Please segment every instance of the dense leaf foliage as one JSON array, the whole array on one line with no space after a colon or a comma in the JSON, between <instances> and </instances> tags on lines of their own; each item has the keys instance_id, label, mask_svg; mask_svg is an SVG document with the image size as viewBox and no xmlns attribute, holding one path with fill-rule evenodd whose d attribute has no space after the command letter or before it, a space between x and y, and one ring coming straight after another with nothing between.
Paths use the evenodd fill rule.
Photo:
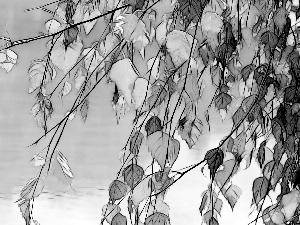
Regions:
<instances>
[{"instance_id":1,"label":"dense leaf foliage","mask_svg":"<svg viewBox=\"0 0 300 225\"><path fill-rule=\"evenodd\" d=\"M56 149L67 122L79 115L85 123L89 113L89 96L97 85L104 79L113 86L112 106L119 124L128 111L135 110L134 127L127 143L120 153L121 168L116 179L109 186L109 202L102 207L103 224L105 220L110 224L128 224L128 219L121 212L120 204L126 197L131 224L160 225L170 224L169 207L164 200L168 188L185 174L205 162L210 172L211 184L203 194L199 209L205 224L219 224L217 215L221 215L223 203L219 195L223 195L233 210L243 191L232 182L232 178L240 169L242 160L246 161L247 169L255 158L261 170L261 176L255 179L252 186L253 198L252 202L258 212L256 220L262 218L264 224L299 224L300 198L299 138L300 134L300 76L299 27L291 24L289 14L292 10L299 19L299 8L293 6L291 0L253 0L249 1L193 0L124 1L110 0L81 0L77 1L69 0L56 3L52 18L45 23L46 35L13 42L6 38L7 42L0 52L0 66L8 72L16 65L17 55L10 48L14 46L43 38L50 38L47 44L48 53L41 59L33 60L29 70L29 93L36 95L37 99L31 111L38 126L44 129L44 135L33 144L36 144L53 129L57 129L49 145L46 155L34 155L34 164L41 167L39 175L29 181L21 191L18 205L27 225L34 221L31 212L33 199L41 194L50 169L55 176L66 185L71 185L73 175L67 160L63 154ZM203 160L180 173L171 170L180 154L180 142L173 136L177 132L190 148L195 148L205 126L210 130L210 110L213 106L218 110L223 121L230 115L233 126L231 132L225 136L219 145L207 151ZM74 104L60 122L49 130L46 123L54 111L51 99L55 92L62 100L74 89L78 92ZM96 22L103 18L108 28L89 46L85 46L84 39L96 30ZM153 161L146 169L138 164L139 155L146 145ZM278 195L276 204L264 208L265 199L278 184L282 192ZM134 64L137 57L145 63L146 72ZM61 80L51 93L48 85L55 79ZM54 149L50 148L53 138L58 135ZM272 150L268 146L268 141L276 142ZM150 50L156 47L160 50L153 55ZM153 171L154 164L159 165L159 170ZM145 173L148 167L152 167L152 173ZM58 77L57 70L64 74ZM145 209L146 215L140 217Z\"/></svg>"}]
</instances>

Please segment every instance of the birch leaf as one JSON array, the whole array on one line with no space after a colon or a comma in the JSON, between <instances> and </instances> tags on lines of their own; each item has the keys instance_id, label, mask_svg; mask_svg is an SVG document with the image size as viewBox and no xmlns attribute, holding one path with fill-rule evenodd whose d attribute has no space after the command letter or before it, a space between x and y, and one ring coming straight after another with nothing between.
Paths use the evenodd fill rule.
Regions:
<instances>
[{"instance_id":1,"label":"birch leaf","mask_svg":"<svg viewBox=\"0 0 300 225\"><path fill-rule=\"evenodd\" d=\"M31 179L23 188L21 192L20 197L22 199L29 200L35 197L38 197L41 193L44 187L44 182L42 178L39 178L38 176L36 177Z\"/></svg>"},{"instance_id":2,"label":"birch leaf","mask_svg":"<svg viewBox=\"0 0 300 225\"><path fill-rule=\"evenodd\" d=\"M38 155L34 155L33 159L31 161L35 162L34 163L34 167L35 165L36 167L44 165L46 161L46 159Z\"/></svg>"},{"instance_id":3,"label":"birch leaf","mask_svg":"<svg viewBox=\"0 0 300 225\"><path fill-rule=\"evenodd\" d=\"M26 223L26 225L30 225L31 217L31 211L30 200L20 199L22 200L18 201L18 206L22 215L22 216L24 219Z\"/></svg>"},{"instance_id":4,"label":"birch leaf","mask_svg":"<svg viewBox=\"0 0 300 225\"><path fill-rule=\"evenodd\" d=\"M50 58L53 64L55 65L66 74L70 71L70 70L75 64L77 60L80 55L83 45L79 38L75 41L76 42L71 43L66 49L63 41L64 39L64 35L62 35L56 42L51 52Z\"/></svg>"},{"instance_id":5,"label":"birch leaf","mask_svg":"<svg viewBox=\"0 0 300 225\"><path fill-rule=\"evenodd\" d=\"M89 11L91 10L87 10L87 11L84 15L83 17L83 21L85 21L96 17L102 14L100 12L97 8L96 10L95 10L91 12ZM88 35L95 25L97 21L97 19L94 20L90 22L86 22L83 24L85 31L86 34Z\"/></svg>"},{"instance_id":6,"label":"birch leaf","mask_svg":"<svg viewBox=\"0 0 300 225\"><path fill-rule=\"evenodd\" d=\"M169 214L170 207L164 202L163 203L162 199L155 199L154 201L153 199L151 203L148 203L147 207L148 211L148 215L151 215L158 212L168 216Z\"/></svg>"},{"instance_id":7,"label":"birch leaf","mask_svg":"<svg viewBox=\"0 0 300 225\"><path fill-rule=\"evenodd\" d=\"M193 42L193 37L189 34L185 32L177 30L174 30L168 34L166 40L166 45L167 49L170 54L175 67L178 67L185 62L189 62L188 61L190 57L194 55L190 53L192 52L193 53L197 45L197 41L195 38ZM192 46L193 43L193 48Z\"/></svg>"},{"instance_id":8,"label":"birch leaf","mask_svg":"<svg viewBox=\"0 0 300 225\"><path fill-rule=\"evenodd\" d=\"M89 109L89 100L87 99L85 99L82 104L80 108L80 114L83 122L85 123L86 121Z\"/></svg>"},{"instance_id":9,"label":"birch leaf","mask_svg":"<svg viewBox=\"0 0 300 225\"><path fill-rule=\"evenodd\" d=\"M86 77L84 73L83 74L83 69L81 68L80 67L77 71L77 72L75 76L75 82L74 86L77 90L81 90L80 89L82 85L85 81Z\"/></svg>"},{"instance_id":10,"label":"birch leaf","mask_svg":"<svg viewBox=\"0 0 300 225\"><path fill-rule=\"evenodd\" d=\"M106 221L110 224L111 224L112 220L116 214L120 213L121 209L118 205L107 203L109 204L104 205L102 209L102 214L104 218L105 216Z\"/></svg>"},{"instance_id":11,"label":"birch leaf","mask_svg":"<svg viewBox=\"0 0 300 225\"><path fill-rule=\"evenodd\" d=\"M252 190L253 195L253 199L256 205L258 206L258 205L263 198L265 198L269 191L268 188L268 179L264 177L259 177L254 180Z\"/></svg>"},{"instance_id":12,"label":"birch leaf","mask_svg":"<svg viewBox=\"0 0 300 225\"><path fill-rule=\"evenodd\" d=\"M114 202L122 198L126 195L127 191L127 187L126 184L118 180L114 180L110 185L109 188L109 192L110 200Z\"/></svg>"},{"instance_id":13,"label":"birch leaf","mask_svg":"<svg viewBox=\"0 0 300 225\"><path fill-rule=\"evenodd\" d=\"M28 70L29 78L29 93L31 93L41 86L43 81L43 84L47 84L52 78L53 76L53 69L43 60L35 60L33 61L32 61L30 66Z\"/></svg>"},{"instance_id":14,"label":"birch leaf","mask_svg":"<svg viewBox=\"0 0 300 225\"><path fill-rule=\"evenodd\" d=\"M140 203L141 202L151 194L151 188L149 184L149 182L151 178L151 176L149 176L145 178L133 189L132 196L133 205L137 207Z\"/></svg>"},{"instance_id":15,"label":"birch leaf","mask_svg":"<svg viewBox=\"0 0 300 225\"><path fill-rule=\"evenodd\" d=\"M4 63L0 63L0 67L6 70L6 72L10 72L15 64L8 62L2 62Z\"/></svg>"},{"instance_id":16,"label":"birch leaf","mask_svg":"<svg viewBox=\"0 0 300 225\"><path fill-rule=\"evenodd\" d=\"M60 26L61 26L60 22L56 21L58 20L52 19L48 21L47 21L45 25L45 27L47 31L49 34L53 34L59 31Z\"/></svg>"},{"instance_id":17,"label":"birch leaf","mask_svg":"<svg viewBox=\"0 0 300 225\"><path fill-rule=\"evenodd\" d=\"M147 143L152 156L158 163L162 169L166 166L166 163L169 163L172 167L178 156L180 148L180 146L179 142L171 137L166 133L164 132L158 131L148 136Z\"/></svg>"},{"instance_id":18,"label":"birch leaf","mask_svg":"<svg viewBox=\"0 0 300 225\"><path fill-rule=\"evenodd\" d=\"M242 193L242 191L238 186L234 185L230 185L230 187L226 190L225 195L225 197L229 203L233 211L233 209L237 201Z\"/></svg>"},{"instance_id":19,"label":"birch leaf","mask_svg":"<svg viewBox=\"0 0 300 225\"><path fill-rule=\"evenodd\" d=\"M134 83L134 87L133 89L132 96L134 100L135 105L135 109L138 109L140 106L141 108L144 103L144 106L147 100L150 95L151 88L150 84L147 79L141 78L137 78Z\"/></svg>"},{"instance_id":20,"label":"birch leaf","mask_svg":"<svg viewBox=\"0 0 300 225\"><path fill-rule=\"evenodd\" d=\"M127 58L120 60L113 64L111 69L109 73L111 80L115 82L118 88L123 94L128 105L131 106L131 90L134 84L134 83L138 76L137 75L133 69L130 60Z\"/></svg>"},{"instance_id":21,"label":"birch leaf","mask_svg":"<svg viewBox=\"0 0 300 225\"><path fill-rule=\"evenodd\" d=\"M73 174L68 164L68 162L64 155L58 150L55 150L54 157L54 159L51 164L51 169L54 176L60 181L66 185L70 185L72 181L73 175Z\"/></svg>"},{"instance_id":22,"label":"birch leaf","mask_svg":"<svg viewBox=\"0 0 300 225\"><path fill-rule=\"evenodd\" d=\"M64 85L59 94L59 97L62 101L62 98L70 93L72 89L72 85L67 81L65 81Z\"/></svg>"},{"instance_id":23,"label":"birch leaf","mask_svg":"<svg viewBox=\"0 0 300 225\"><path fill-rule=\"evenodd\" d=\"M218 94L215 98L215 105L218 110L224 109L225 110L226 110L228 105L232 102L232 98L229 94L225 93L222 93Z\"/></svg>"},{"instance_id":24,"label":"birch leaf","mask_svg":"<svg viewBox=\"0 0 300 225\"><path fill-rule=\"evenodd\" d=\"M156 81L159 77L160 76L159 71L160 57L153 57L151 58L147 61L148 73L155 78Z\"/></svg>"},{"instance_id":25,"label":"birch leaf","mask_svg":"<svg viewBox=\"0 0 300 225\"><path fill-rule=\"evenodd\" d=\"M155 212L155 213L147 217L145 221L145 225L170 225L170 221L168 220L170 220L168 216L164 214L159 212Z\"/></svg>"},{"instance_id":26,"label":"birch leaf","mask_svg":"<svg viewBox=\"0 0 300 225\"><path fill-rule=\"evenodd\" d=\"M135 189L133 188L142 180L144 173L144 172L143 168L136 164L130 164L124 169L122 174L124 177L124 181L125 181L127 185L129 185L131 189Z\"/></svg>"},{"instance_id":27,"label":"birch leaf","mask_svg":"<svg viewBox=\"0 0 300 225\"><path fill-rule=\"evenodd\" d=\"M85 56L84 61L85 67L91 74L97 67L100 71L103 67L104 68L105 65L103 61L103 57L99 54L98 50L96 50L93 48L87 48L82 51L82 56ZM99 65L100 63L100 67Z\"/></svg>"},{"instance_id":28,"label":"birch leaf","mask_svg":"<svg viewBox=\"0 0 300 225\"><path fill-rule=\"evenodd\" d=\"M18 56L15 52L9 49L6 50L7 61L12 63L15 64L16 64Z\"/></svg>"},{"instance_id":29,"label":"birch leaf","mask_svg":"<svg viewBox=\"0 0 300 225\"><path fill-rule=\"evenodd\" d=\"M112 218L111 225L127 225L127 218L123 215L120 213L118 213Z\"/></svg>"},{"instance_id":30,"label":"birch leaf","mask_svg":"<svg viewBox=\"0 0 300 225\"><path fill-rule=\"evenodd\" d=\"M117 19L119 19L118 23L119 23L116 27L121 31L123 38L127 41L132 41L133 43L135 48L141 52L141 55L144 59L144 51L145 47L149 44L149 39L148 39L146 27L142 20L139 20L139 19L136 15L132 14L124 14Z\"/></svg>"},{"instance_id":31,"label":"birch leaf","mask_svg":"<svg viewBox=\"0 0 300 225\"><path fill-rule=\"evenodd\" d=\"M181 137L184 141L185 140L188 145L190 149L195 145L199 138L202 133L203 123L197 118L191 121L183 121L186 120L185 117L183 119L179 120L179 124L178 133ZM185 123L181 124L184 126L179 125L183 122Z\"/></svg>"},{"instance_id":32,"label":"birch leaf","mask_svg":"<svg viewBox=\"0 0 300 225\"><path fill-rule=\"evenodd\" d=\"M119 124L122 118L125 116L126 112L130 110L130 107L129 109L127 102L126 104L125 97L122 95L121 95L118 100L117 104L112 106L115 111L117 120L117 124Z\"/></svg>"}]
</instances>

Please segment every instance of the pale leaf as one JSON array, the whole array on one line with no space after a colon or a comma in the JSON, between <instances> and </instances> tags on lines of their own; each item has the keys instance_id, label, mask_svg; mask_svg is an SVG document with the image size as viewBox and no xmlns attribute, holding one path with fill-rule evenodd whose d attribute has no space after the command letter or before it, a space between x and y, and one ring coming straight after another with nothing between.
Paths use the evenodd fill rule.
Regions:
<instances>
[{"instance_id":1,"label":"pale leaf","mask_svg":"<svg viewBox=\"0 0 300 225\"><path fill-rule=\"evenodd\" d=\"M226 198L230 205L232 209L232 211L234 207L239 198L242 193L242 191L239 187L235 185L232 185L226 190L225 195L224 197Z\"/></svg>"},{"instance_id":2,"label":"pale leaf","mask_svg":"<svg viewBox=\"0 0 300 225\"><path fill-rule=\"evenodd\" d=\"M109 73L111 80L115 82L118 88L123 94L128 105L131 106L131 90L135 81L138 76L137 75L133 69L130 60L126 58L118 61L114 64L113 64L111 69Z\"/></svg>"},{"instance_id":3,"label":"pale leaf","mask_svg":"<svg viewBox=\"0 0 300 225\"><path fill-rule=\"evenodd\" d=\"M151 188L149 184L149 182L151 178L151 176L149 176L145 178L133 189L132 196L132 198L133 204L137 207L140 203L141 202L151 194Z\"/></svg>"},{"instance_id":4,"label":"pale leaf","mask_svg":"<svg viewBox=\"0 0 300 225\"><path fill-rule=\"evenodd\" d=\"M68 116L68 119L72 121L75 118L75 115L76 115L76 111L71 113L69 111L66 112L65 116ZM68 116L69 115L69 116Z\"/></svg>"},{"instance_id":5,"label":"pale leaf","mask_svg":"<svg viewBox=\"0 0 300 225\"><path fill-rule=\"evenodd\" d=\"M68 81L65 81L64 85L59 94L60 99L61 99L65 96L69 94L71 92L72 86Z\"/></svg>"},{"instance_id":6,"label":"pale leaf","mask_svg":"<svg viewBox=\"0 0 300 225\"><path fill-rule=\"evenodd\" d=\"M83 73L83 69L81 68L80 67L77 71L77 72L75 76L75 82L74 86L77 90L81 90L80 89L82 85L86 79L86 77Z\"/></svg>"},{"instance_id":7,"label":"pale leaf","mask_svg":"<svg viewBox=\"0 0 300 225\"><path fill-rule=\"evenodd\" d=\"M51 168L53 175L55 175L57 179L66 185L70 185L72 181L73 175L73 173L72 173L67 160L59 150L55 150L54 157L54 159L51 164Z\"/></svg>"},{"instance_id":8,"label":"pale leaf","mask_svg":"<svg viewBox=\"0 0 300 225\"><path fill-rule=\"evenodd\" d=\"M6 52L4 51L0 51L0 63L3 63L6 59Z\"/></svg>"},{"instance_id":9,"label":"pale leaf","mask_svg":"<svg viewBox=\"0 0 300 225\"><path fill-rule=\"evenodd\" d=\"M188 61L190 57L194 55L190 53L193 52L196 47L197 43L196 39L193 40L193 37L189 34L185 32L177 30L174 30L168 34L166 38L166 45L167 49L171 56L173 62L176 67L178 67L185 62L189 62ZM193 43L193 48L192 46Z\"/></svg>"},{"instance_id":10,"label":"pale leaf","mask_svg":"<svg viewBox=\"0 0 300 225\"><path fill-rule=\"evenodd\" d=\"M134 86L132 94L133 100L134 98L135 108L137 109L143 105L144 103L144 106L147 99L150 95L150 92L151 88L150 84L147 79L141 78L137 78L134 83Z\"/></svg>"},{"instance_id":11,"label":"pale leaf","mask_svg":"<svg viewBox=\"0 0 300 225\"><path fill-rule=\"evenodd\" d=\"M18 202L18 206L22 215L22 216L24 219L26 223L26 225L30 225L31 217L31 211L30 200L20 199Z\"/></svg>"},{"instance_id":12,"label":"pale leaf","mask_svg":"<svg viewBox=\"0 0 300 225\"><path fill-rule=\"evenodd\" d=\"M159 131L155 132L149 136L148 135L147 143L152 156L158 163L162 169L166 166L166 163L169 163L171 167L177 159L179 152L180 148L180 144L177 140L170 137L167 133Z\"/></svg>"},{"instance_id":13,"label":"pale leaf","mask_svg":"<svg viewBox=\"0 0 300 225\"><path fill-rule=\"evenodd\" d=\"M83 21L85 21L96 17L100 15L101 14L99 10L96 9L95 11L91 12L88 10L87 11L84 15L83 17ZM90 22L86 22L83 24L85 31L86 34L89 34L91 30L92 30L95 25L97 21L97 19L94 20Z\"/></svg>"},{"instance_id":14,"label":"pale leaf","mask_svg":"<svg viewBox=\"0 0 300 225\"><path fill-rule=\"evenodd\" d=\"M37 176L31 179L30 180L24 187L21 192L20 197L22 199L28 200L34 198L34 197L38 197L41 193L44 187L44 183L43 179Z\"/></svg>"},{"instance_id":15,"label":"pale leaf","mask_svg":"<svg viewBox=\"0 0 300 225\"><path fill-rule=\"evenodd\" d=\"M169 214L170 207L164 202L160 199L160 200L155 199L154 201L153 199L151 203L148 203L147 209L148 211L147 210L148 215L151 215L157 212L163 213L164 214L168 216Z\"/></svg>"},{"instance_id":16,"label":"pale leaf","mask_svg":"<svg viewBox=\"0 0 300 225\"><path fill-rule=\"evenodd\" d=\"M300 194L298 190L292 190L292 191L282 196L281 203L283 206L282 210L281 210L285 216L286 219L289 220L292 218L300 202Z\"/></svg>"},{"instance_id":17,"label":"pale leaf","mask_svg":"<svg viewBox=\"0 0 300 225\"><path fill-rule=\"evenodd\" d=\"M6 52L7 56L7 60L12 63L15 64L16 64L18 56L15 52L9 49L7 49Z\"/></svg>"},{"instance_id":18,"label":"pale leaf","mask_svg":"<svg viewBox=\"0 0 300 225\"><path fill-rule=\"evenodd\" d=\"M87 48L83 50L82 55L86 57L84 59L85 67L89 72L93 72L98 66L99 70L103 68L104 68L104 66L103 57L99 54L98 50L96 50L93 48ZM100 63L100 67L99 65Z\"/></svg>"},{"instance_id":19,"label":"pale leaf","mask_svg":"<svg viewBox=\"0 0 300 225\"><path fill-rule=\"evenodd\" d=\"M75 64L77 60L80 55L83 45L79 38L68 46L66 50L63 42L64 38L64 35L61 35L61 36L56 42L51 52L50 58L53 64L55 65L66 74L70 71Z\"/></svg>"},{"instance_id":20,"label":"pale leaf","mask_svg":"<svg viewBox=\"0 0 300 225\"><path fill-rule=\"evenodd\" d=\"M156 81L159 77L160 76L159 71L160 57L153 57L149 59L147 63L148 71L148 73L155 78Z\"/></svg>"},{"instance_id":21,"label":"pale leaf","mask_svg":"<svg viewBox=\"0 0 300 225\"><path fill-rule=\"evenodd\" d=\"M53 71L51 67L50 69L49 63L47 66L47 63L43 60L33 60L28 70L29 76L29 93L31 93L36 90L36 89L42 85L42 81L45 85L46 84L51 80L53 75L52 76Z\"/></svg>"},{"instance_id":22,"label":"pale leaf","mask_svg":"<svg viewBox=\"0 0 300 225\"><path fill-rule=\"evenodd\" d=\"M60 26L61 26L60 22L56 21L58 20L52 19L48 21L47 21L45 25L45 27L47 31L49 34L53 34L59 31Z\"/></svg>"},{"instance_id":23,"label":"pale leaf","mask_svg":"<svg viewBox=\"0 0 300 225\"><path fill-rule=\"evenodd\" d=\"M6 72L10 72L15 64L8 62L2 62L4 63L0 63L0 67L6 70Z\"/></svg>"},{"instance_id":24,"label":"pale leaf","mask_svg":"<svg viewBox=\"0 0 300 225\"><path fill-rule=\"evenodd\" d=\"M31 160L34 162L34 166L36 166L36 167L44 165L46 161L46 159L38 155L34 155L34 158Z\"/></svg>"}]
</instances>

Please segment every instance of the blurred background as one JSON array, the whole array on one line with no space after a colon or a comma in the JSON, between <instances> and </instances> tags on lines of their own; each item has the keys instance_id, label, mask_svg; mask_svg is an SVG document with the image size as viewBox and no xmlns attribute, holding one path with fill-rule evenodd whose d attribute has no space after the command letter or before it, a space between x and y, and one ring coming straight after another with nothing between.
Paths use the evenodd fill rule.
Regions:
<instances>
[{"instance_id":1,"label":"blurred background","mask_svg":"<svg viewBox=\"0 0 300 225\"><path fill-rule=\"evenodd\" d=\"M129 112L118 127L111 104L113 86L101 82L90 97L90 110L85 125L78 116L68 123L60 142L58 148L66 157L74 175L73 186L76 192L65 187L54 177L49 177L42 194L34 200L33 217L43 225L75 225L79 224L92 225L100 223L102 206L108 202L108 186L114 180L121 165L118 159L119 153L124 146L131 131L134 115ZM17 205L15 201L19 198L19 194L24 185L32 178L38 175L39 169L30 162L34 154L38 154L48 143L50 136L41 140L38 145L26 148L35 141L43 134L43 130L37 126L30 112L35 100L35 96L28 94L28 69L32 60L42 58L46 53L45 45L48 40L44 39L11 48L18 54L18 63L9 74L0 69L0 225L21 225L25 224ZM40 10L24 12L25 9L30 8L47 3L47 0L0 0L0 36L9 36L13 41L36 36L45 31L44 24L51 16L45 12ZM179 225L187 223L191 225L199 224L202 220L199 210L202 192L206 189L209 183L209 176L205 177L198 168L186 175L169 190L166 197L166 201L170 207L171 225ZM252 196L252 182L261 172L254 160L251 166L247 171L241 171L234 177L233 183L242 188L243 193L237 203L233 212L227 202L222 197L223 203L222 216L219 221L221 225L246 225L255 218L255 213L248 217ZM211 109L211 133L203 133L195 149L189 150L185 142L181 141L181 150L174 168L181 168L202 160L208 149L218 146L219 142L229 131L231 127L231 122L228 118L223 124L215 109ZM54 97L54 113L47 127L55 125L65 114L71 106L77 91L73 90L66 98L62 107L57 93ZM103 26L100 20L89 36L98 35ZM126 215L127 210L124 206L122 212ZM57 80L62 73L58 73Z\"/></svg>"}]
</instances>

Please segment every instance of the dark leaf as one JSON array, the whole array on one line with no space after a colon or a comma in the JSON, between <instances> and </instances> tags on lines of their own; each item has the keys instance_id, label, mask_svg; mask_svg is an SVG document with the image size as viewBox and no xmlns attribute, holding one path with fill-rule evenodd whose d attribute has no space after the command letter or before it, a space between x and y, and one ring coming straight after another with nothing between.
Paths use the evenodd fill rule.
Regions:
<instances>
[{"instance_id":1,"label":"dark leaf","mask_svg":"<svg viewBox=\"0 0 300 225\"><path fill-rule=\"evenodd\" d=\"M257 155L258 163L259 161L260 168L262 168L263 163L264 165L265 158L265 154L266 140L264 140L260 145Z\"/></svg>"},{"instance_id":2,"label":"dark leaf","mask_svg":"<svg viewBox=\"0 0 300 225\"><path fill-rule=\"evenodd\" d=\"M262 34L261 39L261 43L267 46L271 49L272 52L275 47L276 47L278 40L278 39L277 35L270 31L266 31L266 32Z\"/></svg>"},{"instance_id":3,"label":"dark leaf","mask_svg":"<svg viewBox=\"0 0 300 225\"><path fill-rule=\"evenodd\" d=\"M144 4L145 0L128 0L124 1L127 2L125 3L131 5L132 9L132 13L136 11L137 10L138 10L142 9Z\"/></svg>"},{"instance_id":4,"label":"dark leaf","mask_svg":"<svg viewBox=\"0 0 300 225\"><path fill-rule=\"evenodd\" d=\"M169 94L171 95L177 91L177 84L173 81L174 80L170 78L169 80L168 78L168 86Z\"/></svg>"},{"instance_id":5,"label":"dark leaf","mask_svg":"<svg viewBox=\"0 0 300 225\"><path fill-rule=\"evenodd\" d=\"M276 144L273 148L274 150L274 158L275 162L280 162L282 155L284 154L285 150L281 142L277 143Z\"/></svg>"},{"instance_id":6,"label":"dark leaf","mask_svg":"<svg viewBox=\"0 0 300 225\"><path fill-rule=\"evenodd\" d=\"M202 133L203 124L202 123L198 118L195 118L195 119L191 121L189 120L185 122L183 126L178 128L178 133L181 137L184 141L185 140L188 145L190 149L195 145L199 138Z\"/></svg>"},{"instance_id":7,"label":"dark leaf","mask_svg":"<svg viewBox=\"0 0 300 225\"><path fill-rule=\"evenodd\" d=\"M246 66L242 69L241 73L242 75L242 77L244 80L245 81L248 79L250 74L255 70L256 66L254 64L250 64Z\"/></svg>"},{"instance_id":8,"label":"dark leaf","mask_svg":"<svg viewBox=\"0 0 300 225\"><path fill-rule=\"evenodd\" d=\"M290 181L293 182L295 179L295 172L297 171L298 167L298 165L295 159L293 158L288 158L285 163L283 169L283 173L285 178Z\"/></svg>"},{"instance_id":9,"label":"dark leaf","mask_svg":"<svg viewBox=\"0 0 300 225\"><path fill-rule=\"evenodd\" d=\"M208 197L208 196L207 192L205 192L202 198L200 207L199 208L200 213L202 216L202 213L207 203Z\"/></svg>"},{"instance_id":10,"label":"dark leaf","mask_svg":"<svg viewBox=\"0 0 300 225\"><path fill-rule=\"evenodd\" d=\"M161 131L162 129L161 120L156 116L152 116L147 122L145 126L145 129L147 133L147 136L150 136L151 134L156 132L157 131Z\"/></svg>"},{"instance_id":11,"label":"dark leaf","mask_svg":"<svg viewBox=\"0 0 300 225\"><path fill-rule=\"evenodd\" d=\"M141 144L144 137L142 133L138 131L137 130L131 138L130 141L130 152L136 156L138 155Z\"/></svg>"},{"instance_id":12,"label":"dark leaf","mask_svg":"<svg viewBox=\"0 0 300 225\"><path fill-rule=\"evenodd\" d=\"M179 10L185 18L186 24L188 25L192 21L196 23L197 23L198 20L199 22L202 20L200 20L204 9L206 5L207 5L209 1L207 0L203 0L199 1L195 0L180 0L178 1L179 5Z\"/></svg>"},{"instance_id":13,"label":"dark leaf","mask_svg":"<svg viewBox=\"0 0 300 225\"><path fill-rule=\"evenodd\" d=\"M222 93L218 94L215 98L215 105L218 110L224 109L226 110L228 105L231 103L232 99L232 98L229 94L225 93Z\"/></svg>"},{"instance_id":14,"label":"dark leaf","mask_svg":"<svg viewBox=\"0 0 300 225\"><path fill-rule=\"evenodd\" d=\"M66 51L68 47L68 46L74 42L74 41L78 39L77 38L79 31L77 27L78 26L72 27L66 30L64 30L64 39L63 41L64 45Z\"/></svg>"},{"instance_id":15,"label":"dark leaf","mask_svg":"<svg viewBox=\"0 0 300 225\"><path fill-rule=\"evenodd\" d=\"M283 168L282 164L280 162L275 164L276 163L272 160L273 161L268 162L265 166L263 170L263 174L269 181L271 178L271 185L272 185L274 189L276 185L279 180L282 176Z\"/></svg>"},{"instance_id":16,"label":"dark leaf","mask_svg":"<svg viewBox=\"0 0 300 225\"><path fill-rule=\"evenodd\" d=\"M113 218L111 222L111 225L127 225L127 220L125 216L120 213L117 213Z\"/></svg>"},{"instance_id":17,"label":"dark leaf","mask_svg":"<svg viewBox=\"0 0 300 225\"><path fill-rule=\"evenodd\" d=\"M189 102L192 104L193 103L199 99L200 95L200 89L198 83L197 77L191 74L186 77L183 77L178 83L178 93L180 93L182 92L186 103Z\"/></svg>"},{"instance_id":18,"label":"dark leaf","mask_svg":"<svg viewBox=\"0 0 300 225\"><path fill-rule=\"evenodd\" d=\"M65 15L67 23L72 24L74 23L73 19L73 15L74 15L76 10L76 6L74 2L72 1L74 0L71 0L67 1L67 2L65 10Z\"/></svg>"},{"instance_id":19,"label":"dark leaf","mask_svg":"<svg viewBox=\"0 0 300 225\"><path fill-rule=\"evenodd\" d=\"M229 87L225 84L221 84L220 88L220 92L224 92L225 93L229 91Z\"/></svg>"},{"instance_id":20,"label":"dark leaf","mask_svg":"<svg viewBox=\"0 0 300 225\"><path fill-rule=\"evenodd\" d=\"M210 170L210 175L212 179L214 179L216 171L217 171L219 167L223 164L224 154L222 150L218 148L216 148L208 151L205 156L205 160L207 160L207 163Z\"/></svg>"},{"instance_id":21,"label":"dark leaf","mask_svg":"<svg viewBox=\"0 0 300 225\"><path fill-rule=\"evenodd\" d=\"M233 123L234 128L236 128L239 123L245 118L246 114L241 105L236 111L232 117Z\"/></svg>"},{"instance_id":22,"label":"dark leaf","mask_svg":"<svg viewBox=\"0 0 300 225\"><path fill-rule=\"evenodd\" d=\"M115 89L113 95L112 103L115 105L117 105L120 95L116 84L115 85Z\"/></svg>"},{"instance_id":23,"label":"dark leaf","mask_svg":"<svg viewBox=\"0 0 300 225\"><path fill-rule=\"evenodd\" d=\"M289 86L291 87L287 87L285 90L284 97L284 101L288 103L293 103L297 101L297 87L295 86Z\"/></svg>"},{"instance_id":24,"label":"dark leaf","mask_svg":"<svg viewBox=\"0 0 300 225\"><path fill-rule=\"evenodd\" d=\"M155 84L157 85L152 85L151 90L151 95L148 99L148 101L150 109L153 109L158 106L164 101L166 96L167 96L167 92L165 88L161 85L159 85Z\"/></svg>"},{"instance_id":25,"label":"dark leaf","mask_svg":"<svg viewBox=\"0 0 300 225\"><path fill-rule=\"evenodd\" d=\"M128 210L129 214L132 214L133 212L133 202L131 198L132 197L128 197Z\"/></svg>"},{"instance_id":26,"label":"dark leaf","mask_svg":"<svg viewBox=\"0 0 300 225\"><path fill-rule=\"evenodd\" d=\"M144 172L143 168L138 165L134 164L130 164L123 170L123 174L125 183L129 185L131 188L132 189L142 180L144 173Z\"/></svg>"},{"instance_id":27,"label":"dark leaf","mask_svg":"<svg viewBox=\"0 0 300 225\"><path fill-rule=\"evenodd\" d=\"M149 216L145 219L145 225L169 225L170 223L169 219L170 220L168 216L164 214L159 212L155 212L155 213Z\"/></svg>"},{"instance_id":28,"label":"dark leaf","mask_svg":"<svg viewBox=\"0 0 300 225\"><path fill-rule=\"evenodd\" d=\"M217 214L216 210L212 211L213 210L211 210L207 211L203 216L203 219L206 224L209 225L218 225L217 218L216 219L217 215Z\"/></svg>"},{"instance_id":29,"label":"dark leaf","mask_svg":"<svg viewBox=\"0 0 300 225\"><path fill-rule=\"evenodd\" d=\"M264 177L259 177L254 180L252 189L253 195L253 199L256 205L258 206L259 202L264 198L265 198L269 191L268 188L268 180Z\"/></svg>"},{"instance_id":30,"label":"dark leaf","mask_svg":"<svg viewBox=\"0 0 300 225\"><path fill-rule=\"evenodd\" d=\"M208 128L210 133L210 124L209 113L207 109L204 113L207 124L208 122Z\"/></svg>"},{"instance_id":31,"label":"dark leaf","mask_svg":"<svg viewBox=\"0 0 300 225\"><path fill-rule=\"evenodd\" d=\"M127 189L126 184L118 180L114 180L111 184L109 188L109 192L110 200L113 201L113 202L122 198L126 195L127 191Z\"/></svg>"},{"instance_id":32,"label":"dark leaf","mask_svg":"<svg viewBox=\"0 0 300 225\"><path fill-rule=\"evenodd\" d=\"M299 188L300 182L300 168L298 168L295 174L293 182L293 188L296 188L297 185Z\"/></svg>"},{"instance_id":33,"label":"dark leaf","mask_svg":"<svg viewBox=\"0 0 300 225\"><path fill-rule=\"evenodd\" d=\"M216 218L215 217L211 217L209 220L209 225L219 225L219 224Z\"/></svg>"},{"instance_id":34,"label":"dark leaf","mask_svg":"<svg viewBox=\"0 0 300 225\"><path fill-rule=\"evenodd\" d=\"M283 123L277 118L274 118L272 121L272 132L277 142L277 143L285 140L284 136L283 136L285 131Z\"/></svg>"}]
</instances>

